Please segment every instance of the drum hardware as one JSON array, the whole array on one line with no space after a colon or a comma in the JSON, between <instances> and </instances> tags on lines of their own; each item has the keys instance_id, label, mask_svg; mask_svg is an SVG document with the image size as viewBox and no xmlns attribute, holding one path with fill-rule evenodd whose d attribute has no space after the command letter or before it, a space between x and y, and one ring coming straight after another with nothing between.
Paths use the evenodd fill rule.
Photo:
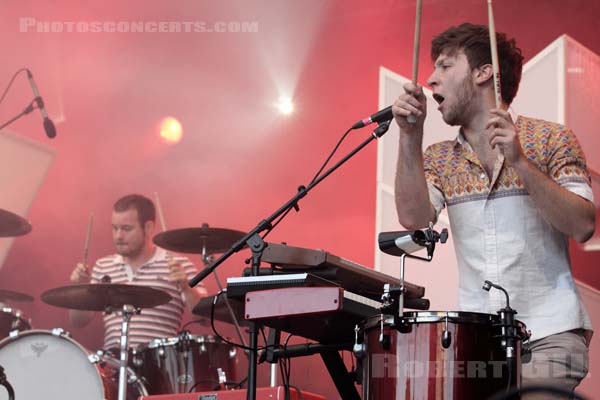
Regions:
<instances>
[{"instance_id":1,"label":"drum hardware","mask_svg":"<svg viewBox=\"0 0 600 400\"><path fill-rule=\"evenodd\" d=\"M450 347L451 341L451 333L448 329L448 313L446 313L445 320L445 327L443 333L442 332L441 344L444 349L448 349Z\"/></svg>"},{"instance_id":2,"label":"drum hardware","mask_svg":"<svg viewBox=\"0 0 600 400\"><path fill-rule=\"evenodd\" d=\"M355 325L355 342L353 348L353 352L356 358L358 359L362 359L367 355L366 351L366 347L364 343L359 343L359 335L360 329L358 325Z\"/></svg>"},{"instance_id":3,"label":"drum hardware","mask_svg":"<svg viewBox=\"0 0 600 400\"><path fill-rule=\"evenodd\" d=\"M404 284L405 270L405 261L406 257L420 260L428 262L432 260L435 248L436 242L446 243L448 236L448 230L445 228L439 233L433 230L433 225L430 221L429 227L423 230L383 232L379 233L378 240L380 250L388 254L400 257L400 286L396 288L392 287L388 288L387 292L392 299L397 298L398 310L394 315L398 317L398 326L400 326L404 311L405 301L404 297L406 289ZM427 256L423 257L410 254L423 249L427 249Z\"/></svg>"},{"instance_id":4,"label":"drum hardware","mask_svg":"<svg viewBox=\"0 0 600 400\"><path fill-rule=\"evenodd\" d=\"M512 387L520 387L520 377L517 372L518 371L517 364L517 350L520 355L520 350L516 348L517 344L522 345L523 338L518 335L518 326L515 322L515 316L518 312L511 308L509 296L506 290L501 286L485 280L482 289L489 292L492 287L503 292L506 299L506 306L496 312L500 318L500 323L495 325L501 328L501 334L496 336L501 340L501 344L505 351L507 364L508 376L508 380L507 391Z\"/></svg>"}]
</instances>

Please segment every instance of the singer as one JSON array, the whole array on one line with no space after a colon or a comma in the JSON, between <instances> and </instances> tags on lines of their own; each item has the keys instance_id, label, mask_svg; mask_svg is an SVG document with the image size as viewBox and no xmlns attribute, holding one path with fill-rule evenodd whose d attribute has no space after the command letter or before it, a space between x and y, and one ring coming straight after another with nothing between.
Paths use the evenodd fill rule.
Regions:
<instances>
[{"instance_id":1,"label":"singer","mask_svg":"<svg viewBox=\"0 0 600 400\"><path fill-rule=\"evenodd\" d=\"M571 273L567 237L582 243L592 237L595 227L595 207L585 157L573 132L565 126L546 121L515 115L509 107L519 88L523 58L515 40L495 31L501 81L501 105L496 108L489 27L465 23L448 29L433 39L431 50L435 70L427 80L444 121L458 128L456 138L431 145L422 153L423 127L427 112L422 86L407 83L391 109L400 129L399 150L395 195L399 221L407 229L419 229L436 220L442 209L447 206L459 267L459 306L463 311L493 313L504 306L500 293L480 290L484 280L497 281L509 292L511 303L518 312L517 318L523 321L532 332L531 342L532 360L522 365L522 386L535 384L559 386L571 392L588 373L588 348L592 334L590 319L582 302ZM416 123L409 123L406 118L411 115L416 116ZM522 396L528 399L544 397Z\"/></svg>"}]
</instances>

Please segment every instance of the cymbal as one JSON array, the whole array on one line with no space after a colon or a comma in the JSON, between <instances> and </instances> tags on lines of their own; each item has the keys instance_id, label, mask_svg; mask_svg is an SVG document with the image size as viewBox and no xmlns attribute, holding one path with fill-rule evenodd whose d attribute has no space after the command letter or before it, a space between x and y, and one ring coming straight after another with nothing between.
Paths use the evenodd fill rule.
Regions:
<instances>
[{"instance_id":1,"label":"cymbal","mask_svg":"<svg viewBox=\"0 0 600 400\"><path fill-rule=\"evenodd\" d=\"M93 311L103 311L109 308L120 308L124 305L131 305L138 308L150 308L167 303L171 300L171 296L167 292L149 287L136 285L101 283L96 284L84 284L64 286L48 290L41 295L42 300L46 303L55 306L73 309Z\"/></svg>"},{"instance_id":2,"label":"cymbal","mask_svg":"<svg viewBox=\"0 0 600 400\"><path fill-rule=\"evenodd\" d=\"M21 293L4 289L0 289L0 302L6 301L8 300L18 302L27 302L32 301L35 299L33 297L26 294Z\"/></svg>"},{"instance_id":3,"label":"cymbal","mask_svg":"<svg viewBox=\"0 0 600 400\"><path fill-rule=\"evenodd\" d=\"M11 212L6 210L0 209L0 237L11 237L24 235L28 233L32 230L31 224L23 218Z\"/></svg>"},{"instance_id":4,"label":"cymbal","mask_svg":"<svg viewBox=\"0 0 600 400\"><path fill-rule=\"evenodd\" d=\"M202 227L185 228L165 231L154 236L153 241L159 247L181 253L205 254L207 255L226 252L233 244L245 236L244 232L229 229L219 228L212 228L207 224L203 224Z\"/></svg>"}]
</instances>

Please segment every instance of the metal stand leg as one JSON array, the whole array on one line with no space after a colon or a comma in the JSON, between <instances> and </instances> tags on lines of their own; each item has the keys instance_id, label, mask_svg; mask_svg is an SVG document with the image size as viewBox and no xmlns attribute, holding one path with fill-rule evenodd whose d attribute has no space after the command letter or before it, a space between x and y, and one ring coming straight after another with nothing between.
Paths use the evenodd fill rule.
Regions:
<instances>
[{"instance_id":1,"label":"metal stand leg","mask_svg":"<svg viewBox=\"0 0 600 400\"><path fill-rule=\"evenodd\" d=\"M119 373L118 396L118 400L126 400L127 388L127 378L128 356L128 338L129 322L132 315L140 312L130 305L123 305L122 312L123 319L121 328L120 349L120 362Z\"/></svg>"}]
</instances>

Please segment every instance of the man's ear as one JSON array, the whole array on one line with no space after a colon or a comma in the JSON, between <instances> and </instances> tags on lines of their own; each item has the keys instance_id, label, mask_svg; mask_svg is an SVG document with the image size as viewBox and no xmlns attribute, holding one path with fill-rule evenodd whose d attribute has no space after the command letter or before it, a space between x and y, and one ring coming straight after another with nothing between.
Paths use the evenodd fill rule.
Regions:
<instances>
[{"instance_id":1,"label":"man's ear","mask_svg":"<svg viewBox=\"0 0 600 400\"><path fill-rule=\"evenodd\" d=\"M485 83L490 80L493 79L493 68L491 64L485 64L481 66L474 69L473 72L475 83L480 85Z\"/></svg>"},{"instance_id":2,"label":"man's ear","mask_svg":"<svg viewBox=\"0 0 600 400\"><path fill-rule=\"evenodd\" d=\"M155 223L154 222L154 221L149 220L145 222L144 226L144 230L146 234L146 235L150 235L153 232Z\"/></svg>"}]
</instances>

